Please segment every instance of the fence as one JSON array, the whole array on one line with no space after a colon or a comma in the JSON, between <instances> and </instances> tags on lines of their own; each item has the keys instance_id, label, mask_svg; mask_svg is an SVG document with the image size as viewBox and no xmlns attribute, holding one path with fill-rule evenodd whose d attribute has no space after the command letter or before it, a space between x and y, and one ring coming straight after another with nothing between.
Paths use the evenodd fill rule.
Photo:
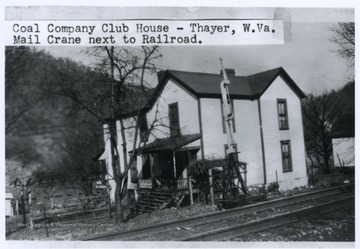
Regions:
<instances>
[{"instance_id":1,"label":"fence","mask_svg":"<svg viewBox=\"0 0 360 249\"><path fill-rule=\"evenodd\" d=\"M13 200L12 207L16 215L23 215L24 222L26 222L26 214L30 214L32 219L48 215L56 215L61 214L61 215L73 212L82 212L91 210L106 209L110 208L109 188L94 181L89 183L89 188L85 189L80 187L76 182L66 182L47 184L34 183L30 186L20 184L16 185L14 191L15 195Z\"/></svg>"},{"instance_id":2,"label":"fence","mask_svg":"<svg viewBox=\"0 0 360 249\"><path fill-rule=\"evenodd\" d=\"M180 190L187 189L189 188L188 179L189 178L185 178L181 179L177 179L177 189Z\"/></svg>"},{"instance_id":3,"label":"fence","mask_svg":"<svg viewBox=\"0 0 360 249\"><path fill-rule=\"evenodd\" d=\"M153 179L139 179L139 188L142 189L150 189L155 187ZM189 187L188 182L188 178L184 178L180 179L177 179L176 182L177 186L176 184L178 190L188 189ZM162 185L163 184L169 186L174 186L174 181L172 180L170 181L163 181Z\"/></svg>"}]
</instances>

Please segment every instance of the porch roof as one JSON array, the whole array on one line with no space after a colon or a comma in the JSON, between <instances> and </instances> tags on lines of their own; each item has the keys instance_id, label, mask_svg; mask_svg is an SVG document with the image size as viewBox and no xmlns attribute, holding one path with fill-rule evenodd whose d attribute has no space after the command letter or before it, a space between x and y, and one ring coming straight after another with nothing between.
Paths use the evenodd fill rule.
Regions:
<instances>
[{"instance_id":1,"label":"porch roof","mask_svg":"<svg viewBox=\"0 0 360 249\"><path fill-rule=\"evenodd\" d=\"M191 134L187 135L183 135L161 139L158 139L153 142L150 143L141 148L139 148L139 151L143 154L164 151L173 151L192 142L197 140L201 138L201 134Z\"/></svg>"}]
</instances>

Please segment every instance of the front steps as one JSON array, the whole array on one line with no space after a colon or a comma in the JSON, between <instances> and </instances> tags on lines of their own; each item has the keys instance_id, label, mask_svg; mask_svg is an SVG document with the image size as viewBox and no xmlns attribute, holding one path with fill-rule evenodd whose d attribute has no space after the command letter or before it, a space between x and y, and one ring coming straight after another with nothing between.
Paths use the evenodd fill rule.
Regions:
<instances>
[{"instance_id":1,"label":"front steps","mask_svg":"<svg viewBox=\"0 0 360 249\"><path fill-rule=\"evenodd\" d=\"M174 200L175 196L175 195L172 189L168 189L156 188L158 189L139 190L139 198L138 207L137 211L140 213L148 213L152 212L156 210L160 210L165 208Z\"/></svg>"}]
</instances>

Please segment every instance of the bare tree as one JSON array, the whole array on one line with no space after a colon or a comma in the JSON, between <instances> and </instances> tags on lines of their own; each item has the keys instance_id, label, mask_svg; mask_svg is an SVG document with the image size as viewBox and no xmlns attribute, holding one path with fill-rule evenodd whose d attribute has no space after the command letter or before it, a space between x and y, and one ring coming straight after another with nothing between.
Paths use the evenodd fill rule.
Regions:
<instances>
[{"instance_id":1,"label":"bare tree","mask_svg":"<svg viewBox=\"0 0 360 249\"><path fill-rule=\"evenodd\" d=\"M355 57L355 24L354 22L351 22L347 23L338 23L338 24L331 27L331 31L333 32L333 36L331 37L331 41L335 43L339 46L339 48L336 52L341 56L345 58L352 64L354 63Z\"/></svg>"},{"instance_id":2,"label":"bare tree","mask_svg":"<svg viewBox=\"0 0 360 249\"><path fill-rule=\"evenodd\" d=\"M60 73L58 93L71 99L76 109L82 109L87 111L103 124L108 124L109 137L111 148L111 165L113 174L113 178L116 184L115 193L115 222L120 222L124 220L122 201L122 186L129 170L138 153L134 153L127 159L127 142L125 132L126 128L122 119L118 118L123 114L131 112L136 121L140 120L140 111L146 100L146 78L149 72L156 72L155 60L159 57L158 47L127 48L121 47L103 47L89 49L88 53L96 56L100 61L95 70L89 72L81 75L68 72L66 74ZM120 169L120 160L117 141L117 120L119 120L123 154L124 155L123 162L124 168ZM136 122L133 137L133 151L136 151L136 146L139 146L138 140L139 134L139 122ZM151 126L155 126L155 119ZM85 79L82 75L88 75ZM85 67L84 70L90 70Z\"/></svg>"},{"instance_id":3,"label":"bare tree","mask_svg":"<svg viewBox=\"0 0 360 249\"><path fill-rule=\"evenodd\" d=\"M347 111L343 109L336 92L333 91L328 93L324 93L319 95L309 94L303 103L303 109L305 133L306 149L308 158L311 162L313 167L320 169L324 173L331 173L332 157L332 144L331 133L335 125L343 116Z\"/></svg>"}]
</instances>

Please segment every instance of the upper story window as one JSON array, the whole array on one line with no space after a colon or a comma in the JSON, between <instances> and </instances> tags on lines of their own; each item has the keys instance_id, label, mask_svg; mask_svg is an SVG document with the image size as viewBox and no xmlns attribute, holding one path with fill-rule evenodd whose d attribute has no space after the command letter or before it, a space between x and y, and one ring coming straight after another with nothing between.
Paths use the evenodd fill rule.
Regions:
<instances>
[{"instance_id":1,"label":"upper story window","mask_svg":"<svg viewBox=\"0 0 360 249\"><path fill-rule=\"evenodd\" d=\"M140 140L141 142L145 142L148 141L149 130L148 129L146 113L141 113L139 116L139 124L140 136Z\"/></svg>"},{"instance_id":2,"label":"upper story window","mask_svg":"<svg viewBox=\"0 0 360 249\"><path fill-rule=\"evenodd\" d=\"M170 135L171 137L180 135L179 115L178 108L178 103L174 103L169 105L169 121Z\"/></svg>"},{"instance_id":3,"label":"upper story window","mask_svg":"<svg viewBox=\"0 0 360 249\"><path fill-rule=\"evenodd\" d=\"M220 99L221 108L222 122L223 129L223 133L226 133L226 124L227 126L226 121L227 123L226 119L225 114L226 116L224 109L224 107L222 99ZM234 134L236 132L235 123L235 118L234 107L234 103L232 99L231 102L231 106L233 117L233 130Z\"/></svg>"},{"instance_id":4,"label":"upper story window","mask_svg":"<svg viewBox=\"0 0 360 249\"><path fill-rule=\"evenodd\" d=\"M289 128L288 119L287 104L286 99L277 99L278 118L279 122L279 129L282 130L288 130Z\"/></svg>"},{"instance_id":5,"label":"upper story window","mask_svg":"<svg viewBox=\"0 0 360 249\"><path fill-rule=\"evenodd\" d=\"M289 172L293 171L292 165L291 150L290 140L282 140L284 141L280 141L281 145L282 162L283 166L283 172Z\"/></svg>"}]
</instances>

